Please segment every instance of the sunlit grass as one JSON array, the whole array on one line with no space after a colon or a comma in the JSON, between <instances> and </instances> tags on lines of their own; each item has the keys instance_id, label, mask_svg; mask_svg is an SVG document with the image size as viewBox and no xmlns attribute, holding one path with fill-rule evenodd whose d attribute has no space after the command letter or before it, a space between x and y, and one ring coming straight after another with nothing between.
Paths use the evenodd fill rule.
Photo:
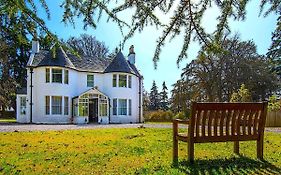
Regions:
<instances>
[{"instance_id":1,"label":"sunlit grass","mask_svg":"<svg viewBox=\"0 0 281 175\"><path fill-rule=\"evenodd\" d=\"M16 119L4 119L0 118L0 123L15 123L16 121Z\"/></svg>"},{"instance_id":2,"label":"sunlit grass","mask_svg":"<svg viewBox=\"0 0 281 175\"><path fill-rule=\"evenodd\" d=\"M255 174L259 173L276 174L281 174L281 134L273 133L266 133L265 138L265 148L264 152L266 162L261 162L256 159L255 142L243 142L240 149L242 156L240 157L233 154L233 143L195 144L195 164L191 165L186 162L186 143L180 143L179 165L175 167L172 163L172 134L171 129L158 129L140 128L138 129L106 129L61 131L0 133L0 174L105 174L184 174L189 173L196 174L200 173L213 174Z\"/></svg>"}]
</instances>

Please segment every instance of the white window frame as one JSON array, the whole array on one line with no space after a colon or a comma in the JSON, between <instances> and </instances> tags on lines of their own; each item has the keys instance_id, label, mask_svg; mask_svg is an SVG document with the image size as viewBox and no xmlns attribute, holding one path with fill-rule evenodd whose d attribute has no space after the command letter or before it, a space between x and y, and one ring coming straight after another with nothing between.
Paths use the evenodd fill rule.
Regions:
<instances>
[{"instance_id":1,"label":"white window frame","mask_svg":"<svg viewBox=\"0 0 281 175\"><path fill-rule=\"evenodd\" d=\"M25 96L21 96L20 99L20 115L26 115L26 111L27 107L26 109L27 105L27 97Z\"/></svg>"},{"instance_id":2,"label":"white window frame","mask_svg":"<svg viewBox=\"0 0 281 175\"><path fill-rule=\"evenodd\" d=\"M63 100L62 96L53 96L51 98L51 111L52 115L62 115L63 114L63 110L62 112L63 108ZM56 106L54 106L53 99L56 97L57 97L61 98L61 102L60 105ZM53 107L58 107L58 108L60 112L61 113L54 113Z\"/></svg>"},{"instance_id":3,"label":"white window frame","mask_svg":"<svg viewBox=\"0 0 281 175\"><path fill-rule=\"evenodd\" d=\"M95 86L94 79L95 81L95 77L94 74L87 74L87 83L87 87L93 87ZM88 79L88 76L92 76L92 80ZM92 82L92 86L90 86L88 83L91 82ZM89 80L90 80L90 81L89 82Z\"/></svg>"},{"instance_id":4,"label":"white window frame","mask_svg":"<svg viewBox=\"0 0 281 175\"><path fill-rule=\"evenodd\" d=\"M64 73L63 69L59 68L52 68L51 71L52 69L51 74L51 79L52 83L56 83L61 84L64 82L64 76L63 71ZM54 70L60 70L61 72L61 82L55 82L53 81L54 79L53 80ZM57 72L56 74L58 74Z\"/></svg>"},{"instance_id":5,"label":"white window frame","mask_svg":"<svg viewBox=\"0 0 281 175\"><path fill-rule=\"evenodd\" d=\"M64 68L63 75L63 80L64 84L69 84L69 70L65 69ZM67 76L66 77L66 75L67 75ZM66 82L66 80L67 80L67 81Z\"/></svg>"},{"instance_id":6,"label":"white window frame","mask_svg":"<svg viewBox=\"0 0 281 175\"><path fill-rule=\"evenodd\" d=\"M51 115L51 96L45 96L45 115ZM47 99L48 97L48 101L47 103Z\"/></svg>"},{"instance_id":7,"label":"white window frame","mask_svg":"<svg viewBox=\"0 0 281 175\"><path fill-rule=\"evenodd\" d=\"M64 96L64 105L63 103L64 109L64 115L69 115L69 105L70 107L69 102L69 97L68 96Z\"/></svg>"},{"instance_id":8,"label":"white window frame","mask_svg":"<svg viewBox=\"0 0 281 175\"><path fill-rule=\"evenodd\" d=\"M117 112L118 116L127 116L128 114L128 100L126 99L118 99L118 105L116 106L118 106L117 110L118 108ZM127 105L126 106L124 109L122 107L123 111L121 111L121 106L120 108L121 104L120 106L120 100L125 100L125 103L123 103ZM123 112L124 112L125 110L126 114L122 113Z\"/></svg>"}]
</instances>

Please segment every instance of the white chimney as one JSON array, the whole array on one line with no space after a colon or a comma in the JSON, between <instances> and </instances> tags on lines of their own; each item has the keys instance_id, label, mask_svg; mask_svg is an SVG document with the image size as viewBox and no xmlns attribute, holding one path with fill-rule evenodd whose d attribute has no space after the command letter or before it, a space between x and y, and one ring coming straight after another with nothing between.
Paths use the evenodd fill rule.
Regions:
<instances>
[{"instance_id":1,"label":"white chimney","mask_svg":"<svg viewBox=\"0 0 281 175\"><path fill-rule=\"evenodd\" d=\"M35 40L32 40L32 53L39 53L39 48L40 50L39 46L40 48L39 44L39 41Z\"/></svg>"},{"instance_id":2,"label":"white chimney","mask_svg":"<svg viewBox=\"0 0 281 175\"><path fill-rule=\"evenodd\" d=\"M130 63L131 64L135 64L135 58L134 45L131 45L130 49L129 50L128 60Z\"/></svg>"}]
</instances>

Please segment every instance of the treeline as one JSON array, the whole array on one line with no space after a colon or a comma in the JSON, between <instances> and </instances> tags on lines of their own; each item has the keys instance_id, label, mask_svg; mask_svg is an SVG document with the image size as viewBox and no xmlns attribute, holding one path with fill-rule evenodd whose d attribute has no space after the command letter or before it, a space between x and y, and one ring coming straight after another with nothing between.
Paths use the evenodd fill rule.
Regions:
<instances>
[{"instance_id":1,"label":"treeline","mask_svg":"<svg viewBox=\"0 0 281 175\"><path fill-rule=\"evenodd\" d=\"M173 89L171 91L171 99L162 98L167 90L166 86L164 89L165 82L163 85L163 89L161 93L158 93L156 84L153 82L151 90L148 96L147 110L162 110L171 112L175 115L180 113L181 116L188 116L191 104L192 101L203 102L238 102L261 101L269 100L269 109L274 110L280 110L281 100L280 102L281 83L280 79L281 75L275 60L267 55L261 55L257 53L257 48L253 41L241 41L237 35L231 38L226 38L223 42L223 50L214 51L203 47L200 51L196 59L187 64L183 71L180 79L173 85ZM161 104L167 104L164 109ZM164 99L168 103L164 103ZM168 117L161 117L165 119ZM164 115L162 111L160 112Z\"/></svg>"}]
</instances>

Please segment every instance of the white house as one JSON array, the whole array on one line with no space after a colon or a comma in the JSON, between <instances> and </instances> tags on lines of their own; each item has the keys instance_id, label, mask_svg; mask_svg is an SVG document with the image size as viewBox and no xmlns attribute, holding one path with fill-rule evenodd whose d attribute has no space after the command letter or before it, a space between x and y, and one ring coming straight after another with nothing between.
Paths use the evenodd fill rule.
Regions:
<instances>
[{"instance_id":1,"label":"white house","mask_svg":"<svg viewBox=\"0 0 281 175\"><path fill-rule=\"evenodd\" d=\"M96 123L136 123L143 122L142 109L142 77L135 65L135 55L133 46L131 46L127 61L120 51L114 58L97 58L82 56L79 58L72 54L65 52L61 47L57 52L54 59L50 51L43 50L39 50L39 41L32 41L32 52L27 65L27 88L21 89L17 94L17 122L22 123L87 123L91 122Z\"/></svg>"}]
</instances>

